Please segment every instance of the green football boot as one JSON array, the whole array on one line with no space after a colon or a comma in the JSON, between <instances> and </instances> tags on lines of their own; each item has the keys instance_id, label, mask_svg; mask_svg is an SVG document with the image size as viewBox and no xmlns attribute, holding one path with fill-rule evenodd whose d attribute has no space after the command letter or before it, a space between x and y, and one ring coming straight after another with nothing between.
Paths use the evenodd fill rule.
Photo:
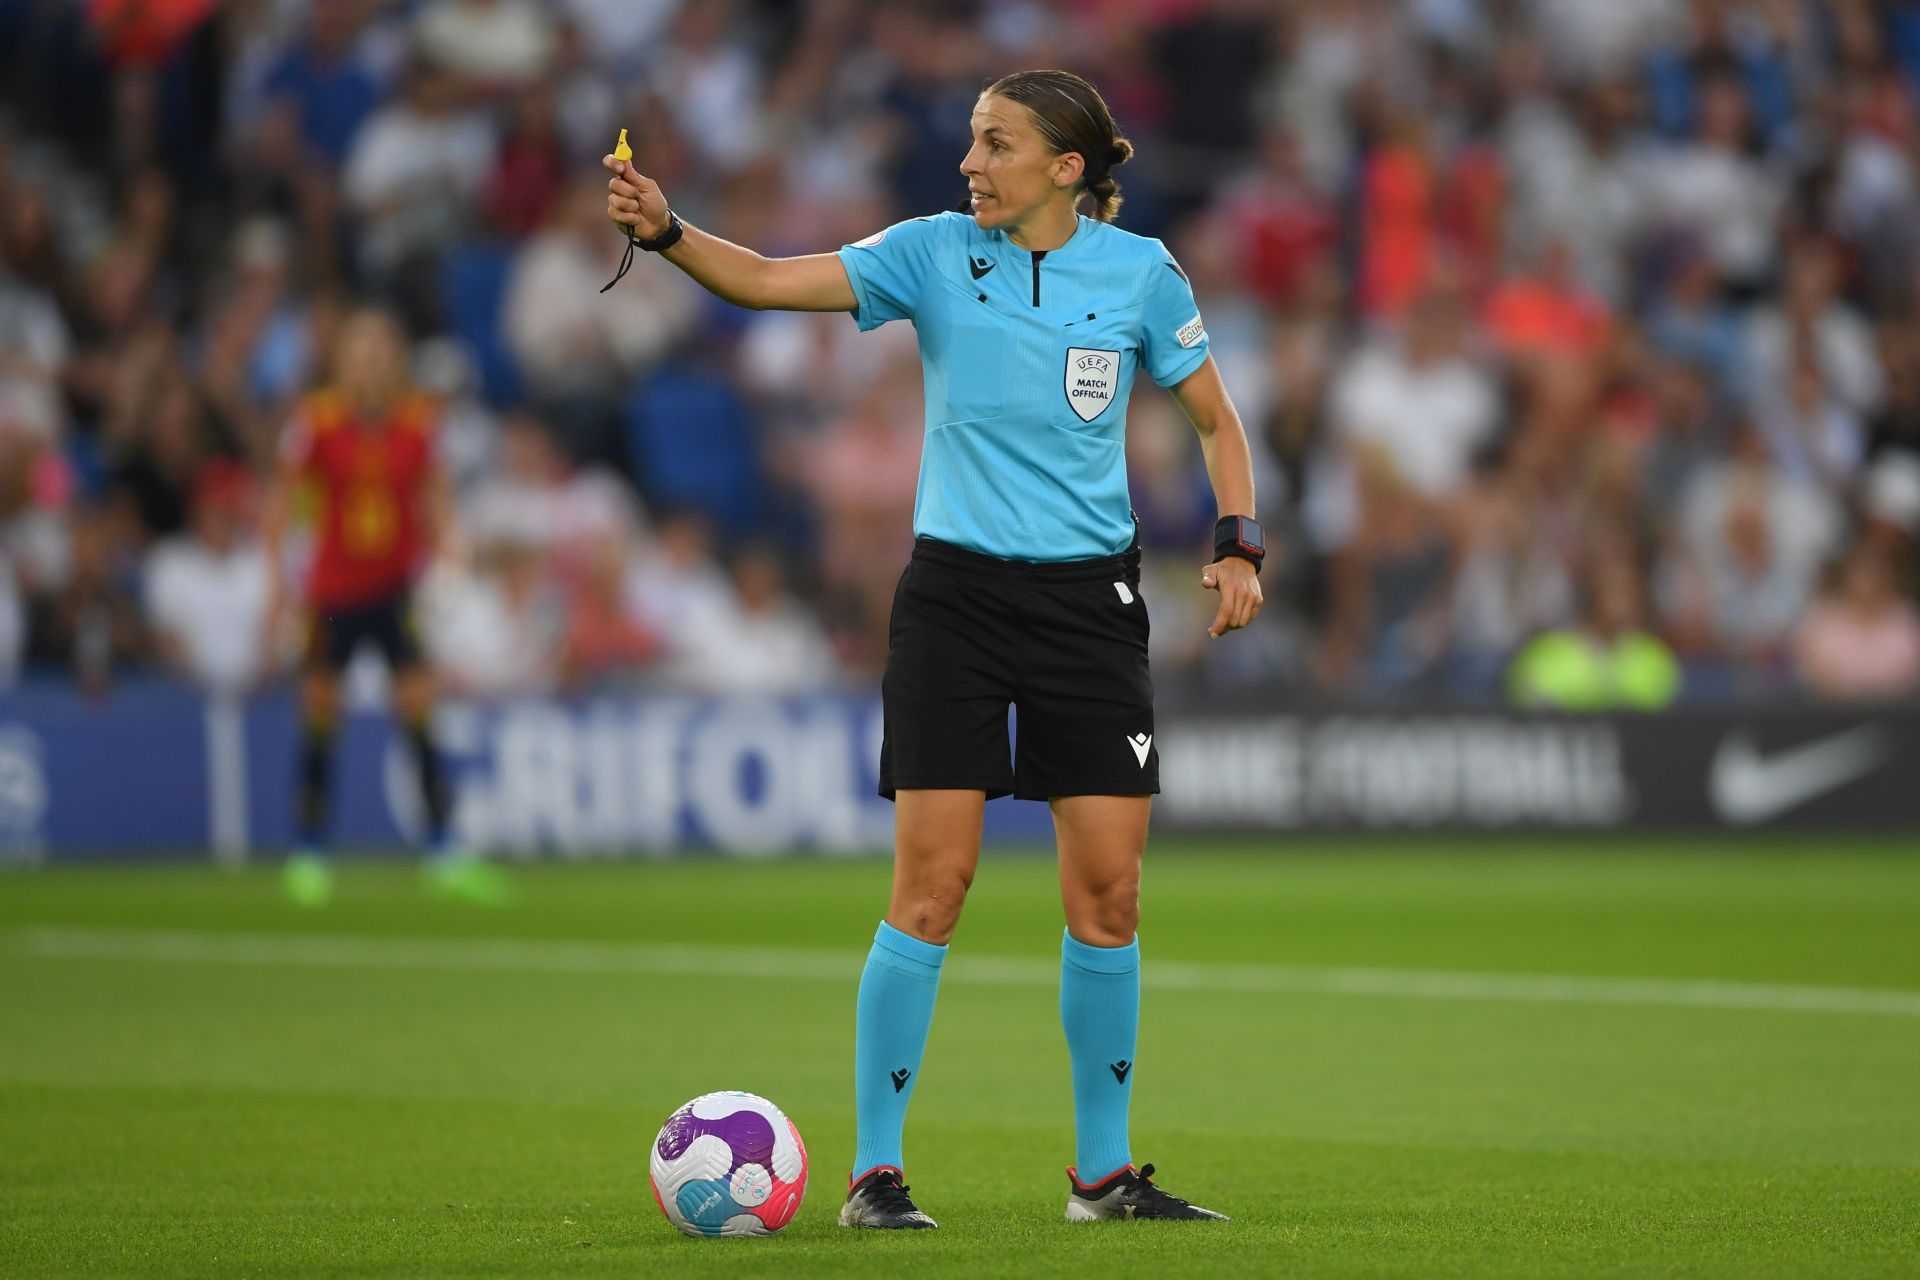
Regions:
<instances>
[{"instance_id":1,"label":"green football boot","mask_svg":"<svg viewBox=\"0 0 1920 1280\"><path fill-rule=\"evenodd\" d=\"M448 853L430 856L423 865L423 879L428 892L434 896L489 907L505 907L512 899L510 880L499 867L469 853Z\"/></svg>"},{"instance_id":2,"label":"green football boot","mask_svg":"<svg viewBox=\"0 0 1920 1280\"><path fill-rule=\"evenodd\" d=\"M283 890L290 902L302 908L315 909L326 906L332 899L335 887L333 870L330 863L325 857L310 851L297 851L287 858L283 871Z\"/></svg>"}]
</instances>

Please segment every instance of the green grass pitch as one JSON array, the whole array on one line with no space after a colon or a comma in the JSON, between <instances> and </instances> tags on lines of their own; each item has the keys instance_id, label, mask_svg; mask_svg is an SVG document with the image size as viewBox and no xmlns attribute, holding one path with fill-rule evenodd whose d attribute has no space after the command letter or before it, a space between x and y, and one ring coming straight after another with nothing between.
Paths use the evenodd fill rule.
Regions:
<instances>
[{"instance_id":1,"label":"green grass pitch","mask_svg":"<svg viewBox=\"0 0 1920 1280\"><path fill-rule=\"evenodd\" d=\"M906 1139L910 1182L941 1230L892 1236L836 1228L852 1145L851 1024L857 971L887 891L883 859L537 865L518 870L519 905L494 912L423 900L405 863L346 863L335 906L305 915L281 904L272 869L77 869L0 875L0 1275L346 1276L1910 1276L1920 1273L1920 851L1886 844L1521 843L1456 842L1156 845L1149 856L1142 938L1148 972L1133 1121L1136 1158L1159 1164L1165 1186L1235 1216L1231 1224L1066 1224L1061 1218L1072 1151L1070 1094L1055 989L1060 921L1051 859L990 851L952 954ZM730 1086L768 1094L794 1117L811 1149L812 1184L795 1225L773 1240L686 1240L670 1229L647 1194L647 1146L669 1111L692 1095Z\"/></svg>"}]
</instances>

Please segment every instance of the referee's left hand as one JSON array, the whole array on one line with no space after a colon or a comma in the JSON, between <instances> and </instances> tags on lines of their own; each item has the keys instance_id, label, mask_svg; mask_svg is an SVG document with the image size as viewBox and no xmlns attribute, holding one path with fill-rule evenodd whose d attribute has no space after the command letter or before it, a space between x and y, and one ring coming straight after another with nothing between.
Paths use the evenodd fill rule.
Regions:
<instances>
[{"instance_id":1,"label":"referee's left hand","mask_svg":"<svg viewBox=\"0 0 1920 1280\"><path fill-rule=\"evenodd\" d=\"M1217 612L1208 630L1210 638L1217 638L1229 631L1246 626L1259 614L1263 598L1255 568L1247 561L1236 556L1229 556L1204 568L1201 582L1206 589L1219 591L1221 598Z\"/></svg>"}]
</instances>

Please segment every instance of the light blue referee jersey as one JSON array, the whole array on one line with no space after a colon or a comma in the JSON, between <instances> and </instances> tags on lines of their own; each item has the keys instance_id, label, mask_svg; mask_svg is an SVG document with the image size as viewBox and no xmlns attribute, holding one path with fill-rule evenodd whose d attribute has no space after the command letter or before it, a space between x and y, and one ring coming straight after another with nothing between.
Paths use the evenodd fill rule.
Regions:
<instances>
[{"instance_id":1,"label":"light blue referee jersey","mask_svg":"<svg viewBox=\"0 0 1920 1280\"><path fill-rule=\"evenodd\" d=\"M1188 280L1161 243L1083 216L1064 246L1034 253L1012 244L1003 231L981 231L970 215L950 212L903 222L838 251L858 301L854 316L863 331L900 318L914 322L923 364L927 431L916 497L914 533L1002 559L1050 562L1116 555L1131 543L1133 528L1124 454L1125 401L1141 367L1162 387L1177 384L1203 364L1209 345Z\"/></svg>"}]
</instances>

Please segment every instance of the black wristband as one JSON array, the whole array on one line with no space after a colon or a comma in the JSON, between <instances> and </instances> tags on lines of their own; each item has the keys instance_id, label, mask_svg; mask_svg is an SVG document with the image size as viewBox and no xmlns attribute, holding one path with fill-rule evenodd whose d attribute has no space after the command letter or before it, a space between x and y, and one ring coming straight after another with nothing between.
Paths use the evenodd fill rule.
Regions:
<instances>
[{"instance_id":1,"label":"black wristband","mask_svg":"<svg viewBox=\"0 0 1920 1280\"><path fill-rule=\"evenodd\" d=\"M654 253L663 252L679 242L684 234L684 226L680 219L670 209L668 228L657 237L647 240L636 239L634 243L642 251Z\"/></svg>"},{"instance_id":2,"label":"black wristband","mask_svg":"<svg viewBox=\"0 0 1920 1280\"><path fill-rule=\"evenodd\" d=\"M1240 558L1252 564L1257 574L1265 555L1263 530L1257 520L1247 516L1229 515L1220 518L1214 527L1214 557L1216 563L1228 557Z\"/></svg>"}]
</instances>

